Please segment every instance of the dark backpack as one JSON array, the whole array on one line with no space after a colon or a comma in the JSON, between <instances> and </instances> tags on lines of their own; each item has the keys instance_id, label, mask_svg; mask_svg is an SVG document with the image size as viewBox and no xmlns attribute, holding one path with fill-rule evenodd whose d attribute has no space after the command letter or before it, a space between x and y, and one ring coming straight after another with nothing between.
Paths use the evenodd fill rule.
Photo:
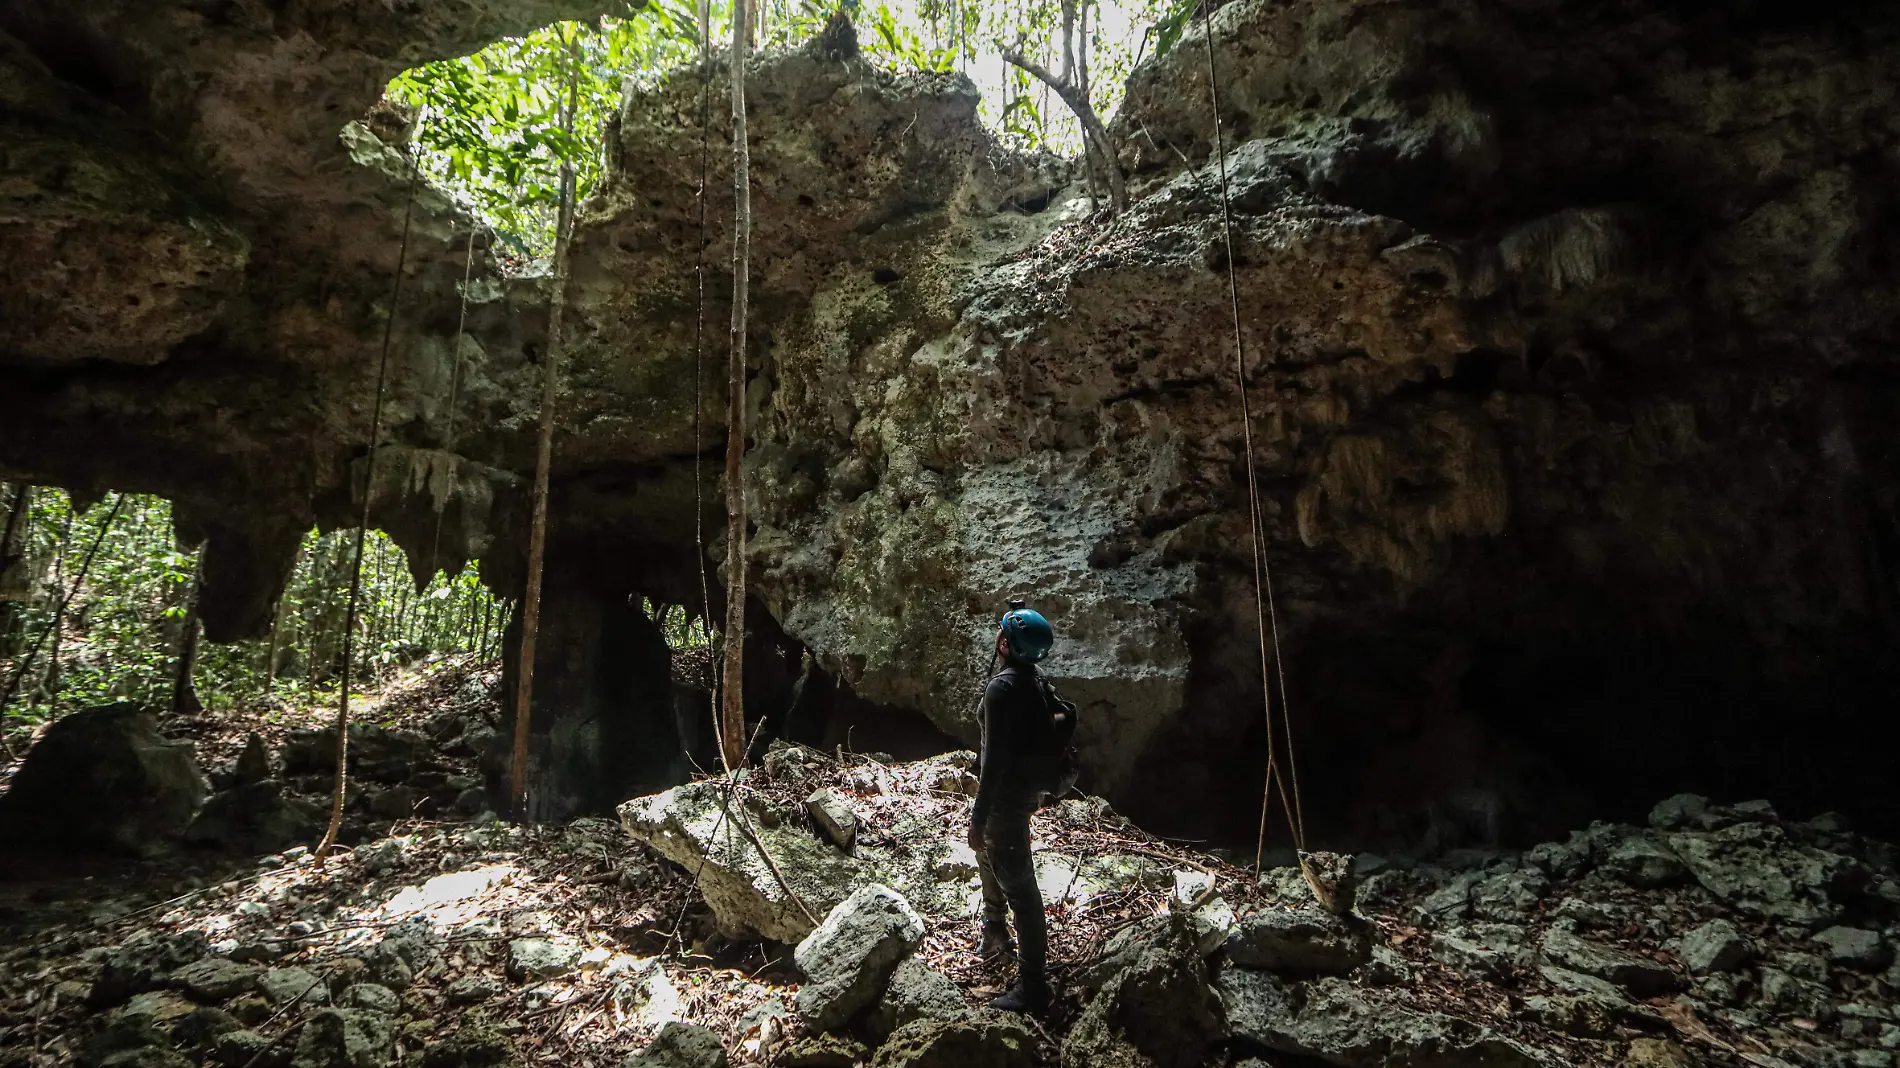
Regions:
<instances>
[{"instance_id":1,"label":"dark backpack","mask_svg":"<svg viewBox=\"0 0 1900 1068\"><path fill-rule=\"evenodd\" d=\"M1040 684L1038 689L1044 707L1050 714L1053 729L1050 740L1052 752L1048 754L1048 766L1052 772L1048 793L1049 801L1059 800L1073 790L1079 776L1079 752L1073 740L1079 716L1076 704L1061 697L1047 677L1037 673L1035 677Z\"/></svg>"}]
</instances>

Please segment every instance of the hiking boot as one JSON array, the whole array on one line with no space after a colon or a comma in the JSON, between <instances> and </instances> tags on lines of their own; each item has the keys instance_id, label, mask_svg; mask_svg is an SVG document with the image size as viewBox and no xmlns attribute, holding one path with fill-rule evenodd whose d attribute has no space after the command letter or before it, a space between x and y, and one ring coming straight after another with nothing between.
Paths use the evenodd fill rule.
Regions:
<instances>
[{"instance_id":1,"label":"hiking boot","mask_svg":"<svg viewBox=\"0 0 1900 1068\"><path fill-rule=\"evenodd\" d=\"M978 950L979 959L988 960L1000 955L1013 954L1016 944L1010 933L1006 921L993 921L983 924L981 941Z\"/></svg>"},{"instance_id":2,"label":"hiking boot","mask_svg":"<svg viewBox=\"0 0 1900 1068\"><path fill-rule=\"evenodd\" d=\"M1051 992L1045 980L1038 978L1019 977L1017 981L1003 994L989 1001L988 1006L997 1010L1039 1015L1048 1008L1051 998Z\"/></svg>"}]
</instances>

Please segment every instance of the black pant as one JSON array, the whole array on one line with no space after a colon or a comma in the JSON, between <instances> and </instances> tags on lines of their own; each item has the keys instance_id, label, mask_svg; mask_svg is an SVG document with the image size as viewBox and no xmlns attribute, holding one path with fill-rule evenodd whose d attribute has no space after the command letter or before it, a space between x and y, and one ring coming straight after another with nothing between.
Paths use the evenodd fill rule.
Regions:
<instances>
[{"instance_id":1,"label":"black pant","mask_svg":"<svg viewBox=\"0 0 1900 1068\"><path fill-rule=\"evenodd\" d=\"M1032 859L1030 840L1030 809L1011 806L992 811L984 827L984 850L977 855L986 925L1003 923L1013 911L1022 978L1039 980L1044 977L1046 962L1046 923Z\"/></svg>"}]
</instances>

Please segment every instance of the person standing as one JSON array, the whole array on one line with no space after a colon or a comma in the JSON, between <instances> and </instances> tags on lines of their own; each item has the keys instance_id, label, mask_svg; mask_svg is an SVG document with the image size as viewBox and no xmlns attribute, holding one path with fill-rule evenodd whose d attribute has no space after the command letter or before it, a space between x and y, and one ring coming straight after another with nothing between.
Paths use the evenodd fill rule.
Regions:
<instances>
[{"instance_id":1,"label":"person standing","mask_svg":"<svg viewBox=\"0 0 1900 1068\"><path fill-rule=\"evenodd\" d=\"M1018 977L1010 989L989 1004L1006 1011L1042 1012L1051 1000L1046 974L1046 923L1031 856L1030 819L1048 794L1060 787L1061 757L1074 726L1072 707L1052 699L1037 667L1054 646L1054 630L1046 618L1015 600L1000 622L995 651L1005 667L987 682L980 713L979 787L973 807L968 841L978 858L984 913L979 955L987 959L1011 949L1009 918L1013 915L1019 950Z\"/></svg>"}]
</instances>

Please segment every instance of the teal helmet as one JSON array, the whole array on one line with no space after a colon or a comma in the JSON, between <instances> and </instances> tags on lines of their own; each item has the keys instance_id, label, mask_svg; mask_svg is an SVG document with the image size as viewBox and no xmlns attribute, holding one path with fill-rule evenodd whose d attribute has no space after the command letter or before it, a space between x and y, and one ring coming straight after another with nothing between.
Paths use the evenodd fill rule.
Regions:
<instances>
[{"instance_id":1,"label":"teal helmet","mask_svg":"<svg viewBox=\"0 0 1900 1068\"><path fill-rule=\"evenodd\" d=\"M1009 656L1014 660L1025 663L1035 663L1046 657L1052 648L1055 638L1053 628L1046 618L1038 612L1025 608L1014 608L1005 614L1000 621L1000 630L1005 638Z\"/></svg>"}]
</instances>

